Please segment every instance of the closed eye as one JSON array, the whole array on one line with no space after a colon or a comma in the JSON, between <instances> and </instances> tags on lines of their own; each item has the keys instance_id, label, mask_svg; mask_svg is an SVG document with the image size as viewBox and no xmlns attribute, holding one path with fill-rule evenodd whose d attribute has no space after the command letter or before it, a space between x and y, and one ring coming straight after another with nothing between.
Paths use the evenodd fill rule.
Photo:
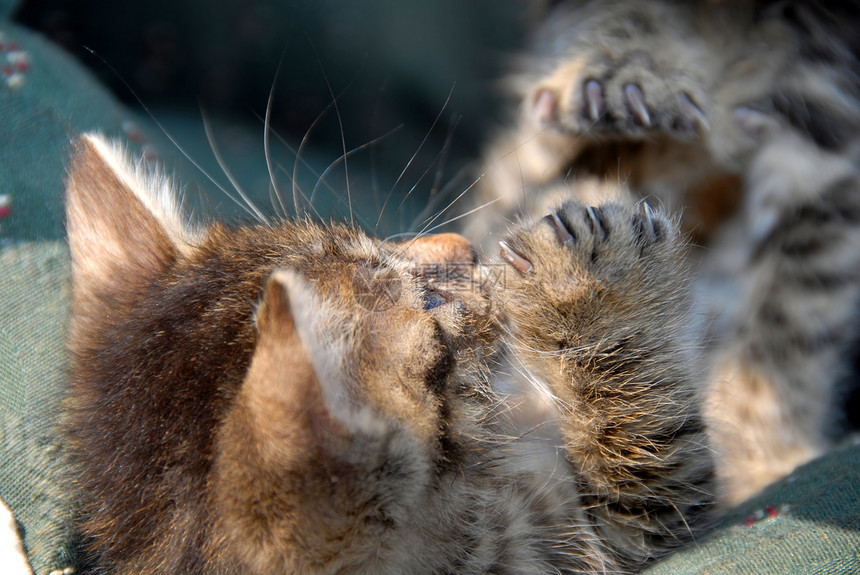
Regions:
<instances>
[{"instance_id":1,"label":"closed eye","mask_svg":"<svg viewBox=\"0 0 860 575\"><path fill-rule=\"evenodd\" d=\"M427 311L439 306L443 305L446 301L438 292L429 291L424 294L423 298L424 302L424 310Z\"/></svg>"},{"instance_id":2,"label":"closed eye","mask_svg":"<svg viewBox=\"0 0 860 575\"><path fill-rule=\"evenodd\" d=\"M426 284L421 286L422 296L425 312L445 304L452 300L452 295L448 293L432 288Z\"/></svg>"}]
</instances>

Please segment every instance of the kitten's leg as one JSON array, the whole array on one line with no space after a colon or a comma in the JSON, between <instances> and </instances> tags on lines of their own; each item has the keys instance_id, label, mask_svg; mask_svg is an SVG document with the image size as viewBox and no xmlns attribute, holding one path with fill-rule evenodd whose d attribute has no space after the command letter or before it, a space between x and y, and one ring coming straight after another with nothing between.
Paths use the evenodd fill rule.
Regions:
<instances>
[{"instance_id":1,"label":"kitten's leg","mask_svg":"<svg viewBox=\"0 0 860 575\"><path fill-rule=\"evenodd\" d=\"M512 266L497 296L511 324L510 347L527 379L551 392L561 413L561 429L569 462L589 518L611 552L632 568L688 540L703 524L713 500L713 465L705 436L691 350L684 337L688 298L677 229L667 219L652 212L645 204L634 210L614 203L593 208L568 202L556 213L514 229L504 244L501 256Z\"/></svg>"},{"instance_id":2,"label":"kitten's leg","mask_svg":"<svg viewBox=\"0 0 860 575\"><path fill-rule=\"evenodd\" d=\"M489 154L490 163L498 159L518 165L522 178L505 178L509 181L544 182L559 175L582 149L595 141L611 139L642 140L664 133L680 139L693 139L709 127L709 51L692 28L688 11L682 6L661 3L601 2L578 8L563 4L550 14L538 32L531 56L524 63L525 72L512 80L521 102L521 114L514 130L498 141Z\"/></svg>"},{"instance_id":3,"label":"kitten's leg","mask_svg":"<svg viewBox=\"0 0 860 575\"><path fill-rule=\"evenodd\" d=\"M765 132L748 170L746 203L742 219L725 234L704 267L713 273L700 281L702 299L711 319L709 341L714 348L714 383L708 402L709 419L719 423L713 427L721 462L720 471L729 501L740 501L820 453L828 446L827 432L831 430L836 384L849 368L847 353L857 334L857 306L860 301L860 181L856 160L844 149L825 150L800 133L779 124L777 120L744 109L742 121Z\"/></svg>"},{"instance_id":4,"label":"kitten's leg","mask_svg":"<svg viewBox=\"0 0 860 575\"><path fill-rule=\"evenodd\" d=\"M561 3L538 29L531 54L522 60L523 73L510 79L521 107L510 129L498 135L484 153L482 181L476 203L494 202L491 208L474 217L466 234L477 238L494 219L490 212L503 214L518 210L528 212L530 196L542 196L544 184L567 176L572 164L597 145L641 143L663 147L673 142L696 143L709 127L712 54L693 30L689 9L678 2L589 2L583 7L574 2ZM611 148L605 158L607 173L598 168L600 178L610 177L625 178L632 167L616 166L620 153ZM578 199L589 202L575 190Z\"/></svg>"}]
</instances>

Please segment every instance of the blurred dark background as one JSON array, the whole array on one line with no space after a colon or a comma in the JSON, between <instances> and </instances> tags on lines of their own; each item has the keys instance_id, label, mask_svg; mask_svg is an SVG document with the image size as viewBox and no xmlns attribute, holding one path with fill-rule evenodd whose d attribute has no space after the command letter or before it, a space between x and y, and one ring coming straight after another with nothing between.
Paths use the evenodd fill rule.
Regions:
<instances>
[{"instance_id":1,"label":"blurred dark background","mask_svg":"<svg viewBox=\"0 0 860 575\"><path fill-rule=\"evenodd\" d=\"M392 0L298 0L277 2L261 0L153 0L145 2L121 2L105 0L24 0L18 4L14 20L41 33L77 57L146 123L154 119L223 186L227 179L215 162L204 129L204 116L212 121L214 141L232 172L250 194L269 202L269 183L263 149L264 120L269 93L274 94L271 116L272 149L279 187L289 191L295 160L287 146L296 149L307 135L297 178L308 197L316 185L315 204L322 216L342 216L349 208L335 196L346 189L342 162L325 172L347 150L361 148L347 157L353 207L371 229L390 191L395 206L415 187L397 215L388 207L384 219L388 232L411 229L428 202L440 207L472 183L473 162L488 131L501 122L501 95L497 80L503 76L508 56L521 44L526 26L528 3L473 0L396 1ZM205 197L230 214L236 209L202 173L196 173ZM167 139L156 135L161 153L178 152Z\"/></svg>"}]
</instances>

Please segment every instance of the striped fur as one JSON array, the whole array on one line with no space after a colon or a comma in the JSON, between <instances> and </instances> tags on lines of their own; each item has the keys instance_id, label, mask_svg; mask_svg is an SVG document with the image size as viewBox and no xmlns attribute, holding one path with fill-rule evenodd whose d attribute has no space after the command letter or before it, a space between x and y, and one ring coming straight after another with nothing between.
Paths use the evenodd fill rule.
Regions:
<instances>
[{"instance_id":1,"label":"striped fur","mask_svg":"<svg viewBox=\"0 0 860 575\"><path fill-rule=\"evenodd\" d=\"M463 238L449 234L394 245L376 240L351 227L300 220L229 228L214 223L179 245L171 223L184 221L155 185L133 188L147 179L121 176L132 169L116 148L95 135L80 139L69 172L67 197L74 299L70 344L74 363L63 428L71 446L80 501L80 530L91 572L121 575L337 573L439 574L632 573L695 537L712 517L714 469L702 418L702 404L684 336L689 298L677 231L671 221L650 211L617 203L589 209L575 202L559 205L556 219L524 220L510 230L504 268L477 261ZM530 405L505 393L505 382L519 378L534 383L548 400L532 430ZM112 256L106 263L100 241Z\"/></svg>"},{"instance_id":2,"label":"striped fur","mask_svg":"<svg viewBox=\"0 0 860 575\"><path fill-rule=\"evenodd\" d=\"M828 448L835 431L837 387L851 367L848 354L857 337L860 255L858 152L860 148L860 79L857 2L731 0L723 2L560 1L554 2L510 79L520 105L517 115L486 149L484 185L476 204L501 199L472 219L465 233L474 238L498 238L504 229L498 224L515 213L540 213L560 189L591 203L629 193L678 214L682 227L699 248L688 253L695 276L697 330L688 339L701 344L701 369L708 374L707 416L717 450L725 499L738 502Z\"/></svg>"}]
</instances>

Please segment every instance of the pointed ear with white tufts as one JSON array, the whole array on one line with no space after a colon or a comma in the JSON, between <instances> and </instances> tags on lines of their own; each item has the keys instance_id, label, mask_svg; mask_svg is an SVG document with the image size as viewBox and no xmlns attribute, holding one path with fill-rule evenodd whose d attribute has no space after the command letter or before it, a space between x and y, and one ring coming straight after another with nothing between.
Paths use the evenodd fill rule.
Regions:
<instances>
[{"instance_id":1,"label":"pointed ear with white tufts","mask_svg":"<svg viewBox=\"0 0 860 575\"><path fill-rule=\"evenodd\" d=\"M310 566L341 563L343 572L351 572L378 559L378 551L385 537L396 537L393 518L403 518L405 502L413 503L424 491L429 474L420 443L410 434L365 405L343 357L350 344L340 336L347 330L333 328L332 306L318 295L315 286L290 270L278 270L270 276L257 316L258 340L243 383L219 430L212 482L215 507L223 525L225 543L248 573L307 572ZM379 471L391 468L397 473Z\"/></svg>"},{"instance_id":2,"label":"pointed ear with white tufts","mask_svg":"<svg viewBox=\"0 0 860 575\"><path fill-rule=\"evenodd\" d=\"M284 448L291 443L285 437L296 434L295 447L308 447L308 436L323 450L338 449L338 444L357 433L371 436L383 431L384 425L378 416L355 404L356 399L349 394L343 372L343 342L328 338L317 329L329 324L329 310L319 301L313 289L297 274L289 270L278 270L273 273L267 284L263 301L257 315L259 338L243 387L242 394L255 419L258 433L269 436Z\"/></svg>"},{"instance_id":3,"label":"pointed ear with white tufts","mask_svg":"<svg viewBox=\"0 0 860 575\"><path fill-rule=\"evenodd\" d=\"M153 169L132 162L121 145L96 134L86 134L76 141L66 180L66 216L72 260L72 271L75 301L109 297L120 291L148 283L170 266L181 252L190 249L194 234L184 226L170 180L155 173Z\"/></svg>"}]
</instances>

